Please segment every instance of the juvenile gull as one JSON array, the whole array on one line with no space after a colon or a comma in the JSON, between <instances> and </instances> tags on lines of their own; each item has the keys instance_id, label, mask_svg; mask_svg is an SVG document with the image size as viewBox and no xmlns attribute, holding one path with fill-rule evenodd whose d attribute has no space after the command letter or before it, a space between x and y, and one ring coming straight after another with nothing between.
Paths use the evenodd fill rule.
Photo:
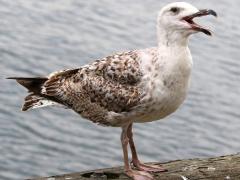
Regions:
<instances>
[{"instance_id":1,"label":"juvenile gull","mask_svg":"<svg viewBox=\"0 0 240 180\"><path fill-rule=\"evenodd\" d=\"M166 171L163 167L146 165L139 161L133 140L132 127L133 123L141 123L153 121L163 118L172 113L181 105L185 98L187 93L192 65L192 58L188 46L189 35L199 32L211 35L211 31L193 22L193 18L208 15L218 16L213 10L199 10L190 4L183 2L175 2L167 5L160 10L157 21L158 46L150 48L119 53L97 60L90 64L74 69L65 70L52 73L46 77L29 78L21 77L10 77L29 90L29 95L25 97L25 102L22 108L23 111L36 108L57 104L65 106L73 110L83 117L95 123L102 125L122 128L121 139L124 159L125 171L126 174L136 180L149 180L154 178L148 172L157 172ZM129 163L127 149L129 143L132 154L132 164L136 170L132 169Z\"/></svg>"}]
</instances>

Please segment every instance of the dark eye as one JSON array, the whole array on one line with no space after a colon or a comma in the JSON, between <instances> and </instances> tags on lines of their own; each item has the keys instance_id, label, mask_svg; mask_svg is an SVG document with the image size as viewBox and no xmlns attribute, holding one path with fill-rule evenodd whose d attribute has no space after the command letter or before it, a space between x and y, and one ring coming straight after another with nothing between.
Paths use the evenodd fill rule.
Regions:
<instances>
[{"instance_id":1,"label":"dark eye","mask_svg":"<svg viewBox=\"0 0 240 180\"><path fill-rule=\"evenodd\" d=\"M173 7L169 10L175 14L179 13L180 9L176 7Z\"/></svg>"}]
</instances>

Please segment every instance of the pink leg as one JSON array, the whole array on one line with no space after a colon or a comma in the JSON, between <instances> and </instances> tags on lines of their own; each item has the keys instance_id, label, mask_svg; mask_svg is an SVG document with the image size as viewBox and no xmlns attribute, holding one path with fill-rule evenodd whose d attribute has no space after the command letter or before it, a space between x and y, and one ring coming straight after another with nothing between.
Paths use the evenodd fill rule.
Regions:
<instances>
[{"instance_id":1,"label":"pink leg","mask_svg":"<svg viewBox=\"0 0 240 180\"><path fill-rule=\"evenodd\" d=\"M128 147L129 140L127 136L127 132L128 126L124 126L123 128L122 126L122 130L121 139L123 152L124 160L124 167L126 175L127 175L133 179L136 180L153 180L153 178L149 173L141 171L138 171L132 170L129 164L128 159L128 151L127 147Z\"/></svg>"},{"instance_id":2,"label":"pink leg","mask_svg":"<svg viewBox=\"0 0 240 180\"><path fill-rule=\"evenodd\" d=\"M146 165L140 162L138 158L136 150L133 139L132 126L132 125L131 123L128 127L127 131L127 135L129 139L129 142L132 153L132 163L138 170L150 172L163 172L167 171L167 170L160 166L154 165Z\"/></svg>"}]
</instances>

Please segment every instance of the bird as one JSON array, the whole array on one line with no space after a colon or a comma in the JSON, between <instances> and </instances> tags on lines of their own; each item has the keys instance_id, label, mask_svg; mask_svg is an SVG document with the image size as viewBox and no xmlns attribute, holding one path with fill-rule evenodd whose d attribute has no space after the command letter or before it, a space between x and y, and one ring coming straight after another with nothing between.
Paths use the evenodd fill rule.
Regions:
<instances>
[{"instance_id":1,"label":"bird","mask_svg":"<svg viewBox=\"0 0 240 180\"><path fill-rule=\"evenodd\" d=\"M84 118L100 125L121 128L121 141L123 153L124 171L126 175L135 180L149 180L153 179L152 173L168 171L164 167L153 165L146 165L139 160L133 138L133 123L144 123L163 119L177 110L186 98L188 92L192 67L192 57L188 46L189 38L192 34L200 32L210 36L212 31L194 22L194 18L210 15L217 17L217 13L211 9L199 9L186 2L174 2L164 6L158 13L157 24L157 45L153 47L116 53L103 58L97 59L90 63L76 68L62 70L54 72L42 77L10 77L7 79L14 79L28 90L28 94L25 98L22 111L48 106L57 105L68 108L74 111ZM130 146L132 157L131 164L128 157L128 146Z\"/></svg>"}]
</instances>

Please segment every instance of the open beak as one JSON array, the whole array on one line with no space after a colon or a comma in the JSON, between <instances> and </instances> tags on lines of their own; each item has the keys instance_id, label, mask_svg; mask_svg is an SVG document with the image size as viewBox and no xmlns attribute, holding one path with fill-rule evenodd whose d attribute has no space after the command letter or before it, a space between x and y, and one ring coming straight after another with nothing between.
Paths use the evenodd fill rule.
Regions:
<instances>
[{"instance_id":1,"label":"open beak","mask_svg":"<svg viewBox=\"0 0 240 180\"><path fill-rule=\"evenodd\" d=\"M211 36L212 34L210 30L203 27L195 23L193 20L195 17L199 17L203 16L212 15L216 17L217 17L217 13L213 10L209 9L211 10L204 9L203 10L199 10L199 12L193 14L188 16L183 17L182 20L183 20L190 24L191 28L194 30L202 32L206 34L207 35Z\"/></svg>"}]
</instances>

